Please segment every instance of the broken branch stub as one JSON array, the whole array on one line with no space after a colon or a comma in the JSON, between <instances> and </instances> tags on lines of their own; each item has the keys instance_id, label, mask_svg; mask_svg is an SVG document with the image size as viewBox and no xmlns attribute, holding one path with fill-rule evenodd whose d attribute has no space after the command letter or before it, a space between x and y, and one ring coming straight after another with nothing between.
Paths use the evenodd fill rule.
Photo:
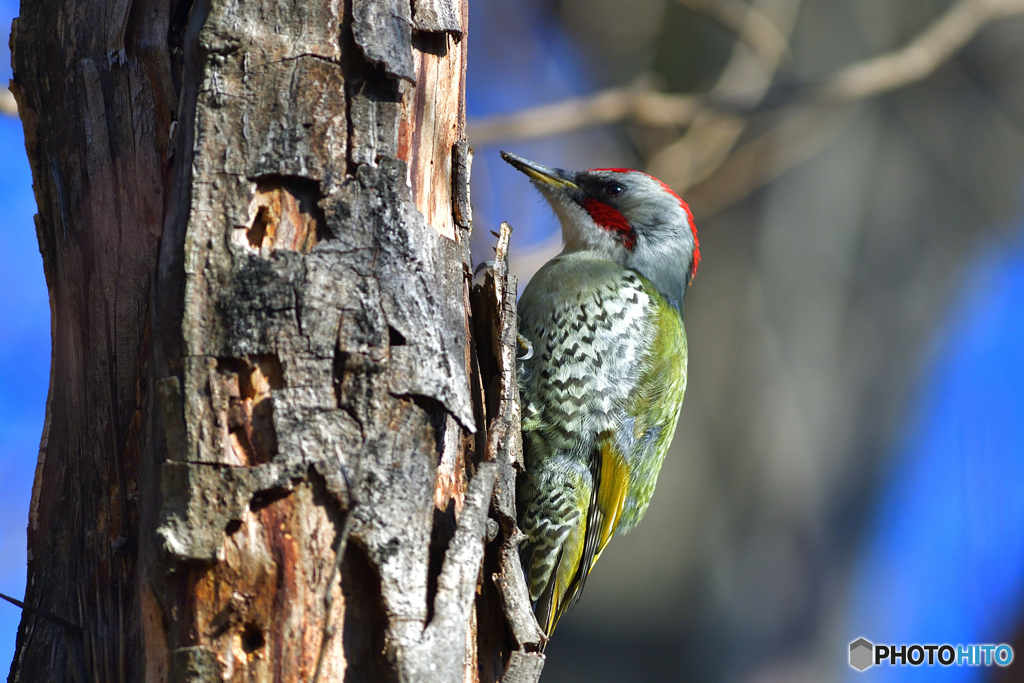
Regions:
<instances>
[{"instance_id":1,"label":"broken branch stub","mask_svg":"<svg viewBox=\"0 0 1024 683\"><path fill-rule=\"evenodd\" d=\"M545 639L532 611L517 547L523 538L516 524L515 491L516 478L523 468L519 397L516 366L517 332L518 325L516 307L517 283L508 268L508 249L512 229L503 222L499 235L493 265L483 268L475 278L472 295L477 347L482 376L490 378L486 391L488 421L485 458L499 467L491 503L502 529L497 550L496 571L489 577L497 591L516 648L506 665L518 670L513 661L531 661L531 666L520 675L535 671L538 678L543 664L543 655L539 653ZM519 678L515 680L536 680L536 678Z\"/></svg>"}]
</instances>

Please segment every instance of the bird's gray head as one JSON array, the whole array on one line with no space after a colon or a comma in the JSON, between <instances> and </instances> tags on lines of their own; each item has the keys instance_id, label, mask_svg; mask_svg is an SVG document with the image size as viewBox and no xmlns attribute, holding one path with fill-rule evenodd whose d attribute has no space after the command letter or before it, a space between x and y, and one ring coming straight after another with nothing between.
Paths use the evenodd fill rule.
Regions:
<instances>
[{"instance_id":1,"label":"bird's gray head","mask_svg":"<svg viewBox=\"0 0 1024 683\"><path fill-rule=\"evenodd\" d=\"M628 169L592 169L575 172L544 166L507 152L501 152L502 158L527 176L552 206L561 223L566 252L589 251L636 271L648 279L674 305L680 308L686 288L695 276L700 259L699 245L692 215L687 204L664 183L642 172Z\"/></svg>"}]
</instances>

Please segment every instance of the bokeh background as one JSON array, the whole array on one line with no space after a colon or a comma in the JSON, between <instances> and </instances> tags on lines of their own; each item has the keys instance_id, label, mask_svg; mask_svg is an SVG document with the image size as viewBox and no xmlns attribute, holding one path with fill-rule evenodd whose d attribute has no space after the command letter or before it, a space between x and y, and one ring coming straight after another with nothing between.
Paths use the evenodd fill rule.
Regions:
<instances>
[{"instance_id":1,"label":"bokeh background","mask_svg":"<svg viewBox=\"0 0 1024 683\"><path fill-rule=\"evenodd\" d=\"M522 0L472 3L468 104L475 155L473 174L475 255L486 259L501 220L513 225L512 266L523 282L560 247L554 217L523 177L499 159L499 148L566 169L625 166L646 170L667 181L689 201L697 216L703 260L684 307L690 346L690 380L680 426L645 522L605 551L577 608L561 622L548 651L545 681L672 681L1012 680L1024 681L1024 223L1024 6L1019 2L1000 5L1019 16L990 15L997 3L930 0ZM1014 642L1022 662L1009 669L880 667L859 674L847 665L848 644L860 636L877 643Z\"/></svg>"},{"instance_id":2,"label":"bokeh background","mask_svg":"<svg viewBox=\"0 0 1024 683\"><path fill-rule=\"evenodd\" d=\"M876 643L1013 643L1024 665L1024 46L1024 2L1011 0L471 0L468 110L476 155L473 169L474 257L487 259L500 221L513 225L512 266L523 282L560 247L555 219L523 177L498 159L499 148L563 168L626 166L647 170L674 185L697 214L703 261L684 308L690 343L690 383L677 436L644 524L608 546L577 608L563 620L549 648L544 681L720 681L749 683L862 680L1024 681L1024 668L881 668L858 674L846 665L848 642L863 636ZM0 593L24 595L25 527L48 381L49 309L33 224L34 202L19 120L0 116L0 479ZM11 660L19 611L0 603L0 663ZM0 26L9 27L18 3L0 0ZM6 41L0 41L0 81L11 77Z\"/></svg>"}]
</instances>

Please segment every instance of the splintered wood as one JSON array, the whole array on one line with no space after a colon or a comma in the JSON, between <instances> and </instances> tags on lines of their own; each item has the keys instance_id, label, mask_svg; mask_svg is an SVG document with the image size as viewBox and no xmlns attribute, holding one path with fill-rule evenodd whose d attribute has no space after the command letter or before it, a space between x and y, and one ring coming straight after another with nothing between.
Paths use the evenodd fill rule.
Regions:
<instances>
[{"instance_id":1,"label":"splintered wood","mask_svg":"<svg viewBox=\"0 0 1024 683\"><path fill-rule=\"evenodd\" d=\"M508 271L508 251L512 230L503 222L498 236L493 264L479 271L473 287L473 310L481 375L490 379L486 388L487 424L485 459L499 466L492 504L501 526L502 536L490 578L500 600L502 612L510 630L515 646L500 675L501 679L528 683L538 680L545 656L540 654L545 638L534 616L518 553L522 535L516 524L515 489L516 476L522 469L521 419L516 367L517 331L516 297L517 279Z\"/></svg>"},{"instance_id":2,"label":"splintered wood","mask_svg":"<svg viewBox=\"0 0 1024 683\"><path fill-rule=\"evenodd\" d=\"M413 94L405 100L404 124L400 132L399 156L408 161L409 178L417 208L438 233L458 242L452 195L436 189L453 187L452 150L464 138L465 120L464 97L466 58L466 41L461 40L460 20L465 7L459 8L442 0L416 2L414 18L424 23L445 27L426 33L416 33L414 39L417 49L414 54L416 80Z\"/></svg>"}]
</instances>

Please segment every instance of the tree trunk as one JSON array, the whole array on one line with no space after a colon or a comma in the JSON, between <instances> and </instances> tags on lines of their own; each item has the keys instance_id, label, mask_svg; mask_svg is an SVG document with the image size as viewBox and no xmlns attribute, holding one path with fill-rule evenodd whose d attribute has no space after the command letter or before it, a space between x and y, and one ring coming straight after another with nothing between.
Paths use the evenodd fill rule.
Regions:
<instances>
[{"instance_id":1,"label":"tree trunk","mask_svg":"<svg viewBox=\"0 0 1024 683\"><path fill-rule=\"evenodd\" d=\"M466 0L249 1L43 0L24 3L12 37L14 80L39 207L37 230L51 299L53 346L50 394L30 512L27 602L10 681L531 681L539 677L541 636L529 609L515 546L514 479L519 460L518 403L514 380L515 284L504 266L509 230L503 230L496 267L470 293L468 152L463 133Z\"/></svg>"}]
</instances>

